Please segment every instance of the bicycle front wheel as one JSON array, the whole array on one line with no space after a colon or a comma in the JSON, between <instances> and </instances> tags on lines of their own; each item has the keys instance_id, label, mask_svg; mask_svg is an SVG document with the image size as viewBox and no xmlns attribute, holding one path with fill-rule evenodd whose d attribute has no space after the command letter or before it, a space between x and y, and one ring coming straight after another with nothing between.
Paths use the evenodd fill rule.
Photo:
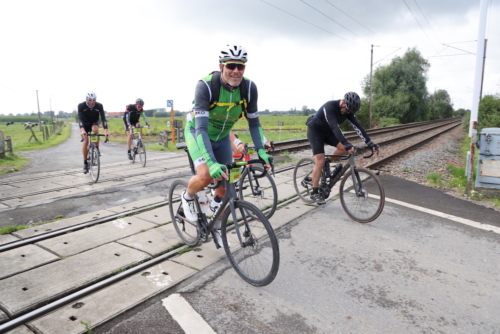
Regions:
<instances>
[{"instance_id":1,"label":"bicycle front wheel","mask_svg":"<svg viewBox=\"0 0 500 334\"><path fill-rule=\"evenodd\" d=\"M295 189L297 194L304 202L309 203L315 203L310 197L312 190L312 174L315 164L314 160L310 158L304 158L299 160L297 164L294 169L293 176L293 180Z\"/></svg>"},{"instance_id":2,"label":"bicycle front wheel","mask_svg":"<svg viewBox=\"0 0 500 334\"><path fill-rule=\"evenodd\" d=\"M146 164L146 152L144 142L143 143L142 140L138 142L137 152L138 152L141 163L144 168Z\"/></svg>"},{"instance_id":3,"label":"bicycle front wheel","mask_svg":"<svg viewBox=\"0 0 500 334\"><path fill-rule=\"evenodd\" d=\"M228 205L222 218L221 235L224 248L227 256L232 266L241 278L252 285L257 286L264 286L270 284L274 279L278 272L280 259L278 242L273 229L264 214L256 207L252 204L241 200L236 200L235 205L237 224L234 224L232 212ZM241 237L241 243L238 237L238 233Z\"/></svg>"},{"instance_id":4,"label":"bicycle front wheel","mask_svg":"<svg viewBox=\"0 0 500 334\"><path fill-rule=\"evenodd\" d=\"M100 172L100 161L99 154L98 150L94 147L93 146L90 150L90 154L89 168L90 174L95 184L98 181Z\"/></svg>"},{"instance_id":5,"label":"bicycle front wheel","mask_svg":"<svg viewBox=\"0 0 500 334\"><path fill-rule=\"evenodd\" d=\"M346 173L343 178L339 189L341 204L347 215L352 219L360 223L367 223L376 219L381 213L385 204L385 192L377 176L370 170L363 168L355 168L353 176L351 169Z\"/></svg>"},{"instance_id":6,"label":"bicycle front wheel","mask_svg":"<svg viewBox=\"0 0 500 334\"><path fill-rule=\"evenodd\" d=\"M278 199L277 188L272 176L268 172L263 177L264 169L256 166L252 166L245 169L239 182L238 186L240 199L252 203L265 214L266 218L270 219L276 210Z\"/></svg>"},{"instance_id":7,"label":"bicycle front wheel","mask_svg":"<svg viewBox=\"0 0 500 334\"><path fill-rule=\"evenodd\" d=\"M175 180L171 185L169 191L169 209L172 222L179 236L187 245L192 246L196 245L200 238L200 233L197 222L192 223L185 218L181 200L182 193L186 190L188 185L186 181L182 180Z\"/></svg>"}]
</instances>

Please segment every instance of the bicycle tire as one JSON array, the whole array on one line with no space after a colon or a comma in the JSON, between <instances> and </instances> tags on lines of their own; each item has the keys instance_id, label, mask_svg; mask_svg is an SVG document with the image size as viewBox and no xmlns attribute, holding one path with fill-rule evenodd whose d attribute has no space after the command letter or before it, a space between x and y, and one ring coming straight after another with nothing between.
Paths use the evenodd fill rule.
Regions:
<instances>
[{"instance_id":1,"label":"bicycle tire","mask_svg":"<svg viewBox=\"0 0 500 334\"><path fill-rule=\"evenodd\" d=\"M222 218L221 231L221 237L226 254L231 264L240 277L253 286L264 286L270 284L275 278L278 272L280 259L279 247L277 239L273 229L266 217L259 209L252 204L241 200L235 200L236 216L239 224L233 224L230 206L227 206ZM241 248L236 229L237 227L246 246Z\"/></svg>"},{"instance_id":2,"label":"bicycle tire","mask_svg":"<svg viewBox=\"0 0 500 334\"><path fill-rule=\"evenodd\" d=\"M94 147L90 147L90 155L89 168L90 174L94 183L98 181L100 173L100 161L99 154L98 150Z\"/></svg>"},{"instance_id":3,"label":"bicycle tire","mask_svg":"<svg viewBox=\"0 0 500 334\"><path fill-rule=\"evenodd\" d=\"M295 189L297 194L304 202L309 203L314 203L314 200L311 200L310 196L312 191L312 172L314 168L315 164L314 160L311 158L303 158L299 160L294 169L293 176L293 181Z\"/></svg>"},{"instance_id":4,"label":"bicycle tire","mask_svg":"<svg viewBox=\"0 0 500 334\"><path fill-rule=\"evenodd\" d=\"M239 199L252 203L263 212L268 220L272 217L276 210L278 202L278 197L277 188L273 178L268 172L263 177L264 171L263 167L252 166L245 169L238 183L239 195ZM253 194L257 192L257 196ZM267 209L268 213L264 213Z\"/></svg>"},{"instance_id":5,"label":"bicycle tire","mask_svg":"<svg viewBox=\"0 0 500 334\"><path fill-rule=\"evenodd\" d=\"M186 220L183 213L182 204L180 198L185 189L186 191L188 185L186 181L182 180L176 180L170 185L168 200L169 198L169 208L172 224L173 222L174 227L182 241L189 246L194 246L199 242L200 236L200 231L198 226L198 222L192 223Z\"/></svg>"},{"instance_id":6,"label":"bicycle tire","mask_svg":"<svg viewBox=\"0 0 500 334\"><path fill-rule=\"evenodd\" d=\"M360 223L368 223L379 217L385 205L385 191L377 176L370 170L363 168L355 168L356 183L359 183L362 187L360 192L356 193L353 186L355 181L353 179L352 171L348 170L345 174L341 182L339 190L341 205L348 216L352 219Z\"/></svg>"},{"instance_id":7,"label":"bicycle tire","mask_svg":"<svg viewBox=\"0 0 500 334\"><path fill-rule=\"evenodd\" d=\"M140 160L143 167L145 167L146 163L146 151L145 146L142 140L138 142L138 146L137 148Z\"/></svg>"}]
</instances>

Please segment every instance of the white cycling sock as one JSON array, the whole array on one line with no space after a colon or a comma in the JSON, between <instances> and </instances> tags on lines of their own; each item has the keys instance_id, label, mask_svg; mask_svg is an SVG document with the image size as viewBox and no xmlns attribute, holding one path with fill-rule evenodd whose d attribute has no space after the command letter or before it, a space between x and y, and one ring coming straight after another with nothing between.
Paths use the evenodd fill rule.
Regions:
<instances>
[{"instance_id":1,"label":"white cycling sock","mask_svg":"<svg viewBox=\"0 0 500 334\"><path fill-rule=\"evenodd\" d=\"M194 196L190 195L189 194L187 191L184 193L184 199L188 200L190 201L194 199Z\"/></svg>"}]
</instances>

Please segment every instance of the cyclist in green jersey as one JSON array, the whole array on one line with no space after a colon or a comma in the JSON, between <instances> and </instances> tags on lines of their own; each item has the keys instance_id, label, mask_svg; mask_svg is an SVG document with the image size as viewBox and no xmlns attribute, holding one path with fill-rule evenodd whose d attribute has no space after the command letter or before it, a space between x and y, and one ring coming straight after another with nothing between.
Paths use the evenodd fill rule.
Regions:
<instances>
[{"instance_id":1,"label":"cyclist in green jersey","mask_svg":"<svg viewBox=\"0 0 500 334\"><path fill-rule=\"evenodd\" d=\"M213 93L211 89L213 77L218 78L217 72L203 78L197 83L193 110L187 117L185 136L189 151L196 168L196 175L190 179L187 190L182 197L182 202L185 215L188 220L194 222L198 219L194 205L194 195L205 188L213 179L224 177L227 181L228 177L221 163L228 163L232 161L232 151L229 133L233 126L243 114L248 121L251 136L259 157L265 162L264 167L269 170L269 156L264 149L264 135L258 117L257 102L258 96L256 84L243 76L248 58L246 50L238 45L227 45L221 52L219 56L220 84L214 86L220 86L218 101L212 101ZM211 209L215 211L219 208L216 201L224 196L225 190L220 186L215 191ZM217 241L221 246L220 233L216 234ZM248 94L241 94L242 90Z\"/></svg>"}]
</instances>

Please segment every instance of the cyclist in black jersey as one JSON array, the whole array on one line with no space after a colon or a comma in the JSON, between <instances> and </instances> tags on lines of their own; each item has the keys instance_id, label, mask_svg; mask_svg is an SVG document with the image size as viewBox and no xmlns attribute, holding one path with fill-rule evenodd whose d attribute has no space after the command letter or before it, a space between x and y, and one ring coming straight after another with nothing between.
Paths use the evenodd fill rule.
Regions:
<instances>
[{"instance_id":1,"label":"cyclist in black jersey","mask_svg":"<svg viewBox=\"0 0 500 334\"><path fill-rule=\"evenodd\" d=\"M128 159L133 160L131 153L132 133L132 127L137 127L141 126L139 120L141 116L145 121L146 125L150 128L150 124L149 124L145 115L143 107L145 102L139 97L134 104L130 104L126 106L126 109L123 116L124 126L128 139L127 137Z\"/></svg>"},{"instance_id":2,"label":"cyclist in black jersey","mask_svg":"<svg viewBox=\"0 0 500 334\"><path fill-rule=\"evenodd\" d=\"M349 92L344 95L344 99L338 100L328 101L318 110L314 116L309 117L306 123L308 126L307 136L313 151L315 164L312 175L313 190L310 198L318 204L323 204L326 202L319 193L318 188L319 181L324 164L325 155L324 146L325 143L337 148L333 154L336 155L343 155L354 152L353 146L344 136L339 126L348 119L360 138L375 152L379 149L379 146L373 143L364 129L354 115L359 110L361 102L359 95L354 92ZM335 171L342 167L337 165Z\"/></svg>"},{"instance_id":3,"label":"cyclist in black jersey","mask_svg":"<svg viewBox=\"0 0 500 334\"><path fill-rule=\"evenodd\" d=\"M83 140L82 147L83 158L84 160L83 172L87 173L89 168L87 159L88 141L87 133L90 132L97 134L99 133L99 117L100 117L104 129L104 133L108 139L109 137L108 130L108 126L106 121L104 109L101 103L96 102L96 94L92 91L87 93L86 100L78 105L78 115L80 131L80 134ZM97 149L99 150L99 140L96 144Z\"/></svg>"}]
</instances>

